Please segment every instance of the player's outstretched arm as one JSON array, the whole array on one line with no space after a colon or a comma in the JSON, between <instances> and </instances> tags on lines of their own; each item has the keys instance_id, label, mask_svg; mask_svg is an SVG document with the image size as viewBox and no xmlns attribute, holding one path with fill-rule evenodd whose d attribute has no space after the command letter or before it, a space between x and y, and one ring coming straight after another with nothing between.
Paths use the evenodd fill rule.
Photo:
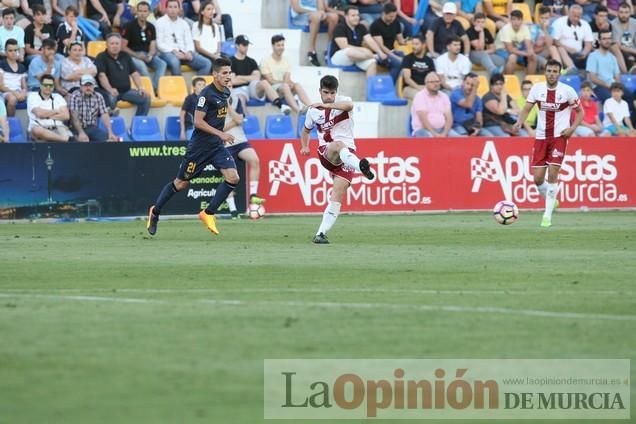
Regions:
<instances>
[{"instance_id":1,"label":"player's outstretched arm","mask_svg":"<svg viewBox=\"0 0 636 424\"><path fill-rule=\"evenodd\" d=\"M325 104L323 103L315 103L310 106L310 108L321 109L319 110L329 109L333 109L345 111L347 112L353 110L353 102L349 101L341 101L337 102Z\"/></svg>"}]
</instances>

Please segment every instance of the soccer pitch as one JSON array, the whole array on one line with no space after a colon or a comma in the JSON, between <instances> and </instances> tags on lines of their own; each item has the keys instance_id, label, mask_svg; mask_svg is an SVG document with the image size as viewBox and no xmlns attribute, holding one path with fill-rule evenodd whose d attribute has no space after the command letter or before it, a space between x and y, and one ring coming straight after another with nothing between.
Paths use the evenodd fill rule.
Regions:
<instances>
[{"instance_id":1,"label":"soccer pitch","mask_svg":"<svg viewBox=\"0 0 636 424\"><path fill-rule=\"evenodd\" d=\"M331 245L312 245L310 241L321 217L266 217L258 222L220 220L221 236L214 237L197 221L161 221L155 238L146 235L144 222L0 225L0 422L7 423L275 423L263 420L263 358L636 358L636 212L556 213L552 229L539 228L540 214L521 211L520 221L508 227L497 225L487 213L375 216L341 216L329 236ZM633 370L631 403L636 402Z\"/></svg>"}]
</instances>

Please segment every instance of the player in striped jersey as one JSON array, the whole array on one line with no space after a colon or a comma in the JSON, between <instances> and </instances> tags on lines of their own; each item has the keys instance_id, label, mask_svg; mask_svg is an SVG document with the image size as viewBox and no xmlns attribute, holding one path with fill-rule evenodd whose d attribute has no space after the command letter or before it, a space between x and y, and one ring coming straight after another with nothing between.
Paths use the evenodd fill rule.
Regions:
<instances>
[{"instance_id":1,"label":"player in striped jersey","mask_svg":"<svg viewBox=\"0 0 636 424\"><path fill-rule=\"evenodd\" d=\"M545 211L541 223L541 227L550 227L553 209L559 204L556 198L558 190L558 175L566 152L567 142L583 119L584 112L580 105L578 95L573 88L559 81L562 64L554 60L548 60L545 70L546 82L538 83L532 87L526 100L526 104L522 110L514 127L518 131L535 103L539 109L536 133L531 165L535 183L540 193L545 199ZM576 111L575 121L571 123L571 108Z\"/></svg>"}]
</instances>

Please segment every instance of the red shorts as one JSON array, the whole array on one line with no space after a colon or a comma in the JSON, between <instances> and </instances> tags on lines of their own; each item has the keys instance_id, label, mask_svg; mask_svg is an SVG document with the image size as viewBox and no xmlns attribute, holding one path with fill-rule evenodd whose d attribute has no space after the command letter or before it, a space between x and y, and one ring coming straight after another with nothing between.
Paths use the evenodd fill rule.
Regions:
<instances>
[{"instance_id":1,"label":"red shorts","mask_svg":"<svg viewBox=\"0 0 636 424\"><path fill-rule=\"evenodd\" d=\"M323 145L318 147L318 155L321 163L323 167L331 172L331 174L335 175L344 179L351 183L352 180L355 174L355 170L345 166L343 163L337 165L332 163L327 159L326 155L327 145ZM352 149L348 149L352 152L356 152Z\"/></svg>"},{"instance_id":2,"label":"red shorts","mask_svg":"<svg viewBox=\"0 0 636 424\"><path fill-rule=\"evenodd\" d=\"M549 165L556 165L561 166L566 152L568 139L562 137L558 137L554 138L547 138L544 140L535 140L533 150L531 166L534 167L545 167Z\"/></svg>"}]
</instances>

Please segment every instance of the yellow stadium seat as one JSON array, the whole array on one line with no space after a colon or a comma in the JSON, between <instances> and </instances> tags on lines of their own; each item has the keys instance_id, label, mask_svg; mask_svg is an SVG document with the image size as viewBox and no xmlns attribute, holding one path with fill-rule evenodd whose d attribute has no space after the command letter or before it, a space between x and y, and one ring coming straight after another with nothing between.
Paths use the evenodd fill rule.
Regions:
<instances>
[{"instance_id":1,"label":"yellow stadium seat","mask_svg":"<svg viewBox=\"0 0 636 424\"><path fill-rule=\"evenodd\" d=\"M490 33L493 37L494 38L495 38L497 31L496 23L492 20L489 18L486 19L485 27Z\"/></svg>"},{"instance_id":2,"label":"yellow stadium seat","mask_svg":"<svg viewBox=\"0 0 636 424\"><path fill-rule=\"evenodd\" d=\"M532 82L534 84L541 82L545 82L546 80L545 75L539 74L535 75L526 75L524 78L524 80L528 80Z\"/></svg>"},{"instance_id":3,"label":"yellow stadium seat","mask_svg":"<svg viewBox=\"0 0 636 424\"><path fill-rule=\"evenodd\" d=\"M180 68L181 70L181 72L195 72L194 70L187 65L182 64Z\"/></svg>"},{"instance_id":4,"label":"yellow stadium seat","mask_svg":"<svg viewBox=\"0 0 636 424\"><path fill-rule=\"evenodd\" d=\"M508 94L514 99L519 98L522 94L519 80L516 75L504 75L505 81L504 86Z\"/></svg>"},{"instance_id":5,"label":"yellow stadium seat","mask_svg":"<svg viewBox=\"0 0 636 424\"><path fill-rule=\"evenodd\" d=\"M543 5L541 2L537 2L535 6L534 15L534 23L539 24L540 19L539 12L540 7Z\"/></svg>"},{"instance_id":6,"label":"yellow stadium seat","mask_svg":"<svg viewBox=\"0 0 636 424\"><path fill-rule=\"evenodd\" d=\"M134 107L135 106L131 103L127 101L121 100L119 100L116 105L117 108L121 109L125 109Z\"/></svg>"},{"instance_id":7,"label":"yellow stadium seat","mask_svg":"<svg viewBox=\"0 0 636 424\"><path fill-rule=\"evenodd\" d=\"M152 81L150 77L145 76L141 76L142 87L146 92L150 94L151 98L151 107L162 107L166 105L168 101L158 98L155 94L154 89L152 85Z\"/></svg>"},{"instance_id":8,"label":"yellow stadium seat","mask_svg":"<svg viewBox=\"0 0 636 424\"><path fill-rule=\"evenodd\" d=\"M482 97L489 92L489 82L486 76L482 75L479 75L479 85L477 93L478 97Z\"/></svg>"},{"instance_id":9,"label":"yellow stadium seat","mask_svg":"<svg viewBox=\"0 0 636 424\"><path fill-rule=\"evenodd\" d=\"M526 22L531 23L533 22L532 15L529 5L525 3L513 3L513 7L512 10L519 10L522 12L523 16L523 21Z\"/></svg>"},{"instance_id":10,"label":"yellow stadium seat","mask_svg":"<svg viewBox=\"0 0 636 424\"><path fill-rule=\"evenodd\" d=\"M410 54L413 52L412 43L408 40L405 45L400 45L396 40L394 43L394 50L401 51L406 55Z\"/></svg>"},{"instance_id":11,"label":"yellow stadium seat","mask_svg":"<svg viewBox=\"0 0 636 424\"><path fill-rule=\"evenodd\" d=\"M182 106L184 99L188 96L188 92L185 80L182 76L164 76L160 78L159 85L159 98L166 101L175 106Z\"/></svg>"},{"instance_id":12,"label":"yellow stadium seat","mask_svg":"<svg viewBox=\"0 0 636 424\"><path fill-rule=\"evenodd\" d=\"M89 41L87 47L87 55L94 58L95 57L100 53L106 50L106 42L104 41Z\"/></svg>"},{"instance_id":13,"label":"yellow stadium seat","mask_svg":"<svg viewBox=\"0 0 636 424\"><path fill-rule=\"evenodd\" d=\"M195 76L197 77L192 77L194 78L198 77L199 78L203 78L205 81L207 86L213 83L214 81L214 77L211 75L204 76L200 75Z\"/></svg>"},{"instance_id":14,"label":"yellow stadium seat","mask_svg":"<svg viewBox=\"0 0 636 424\"><path fill-rule=\"evenodd\" d=\"M456 20L461 23L464 29L464 30L468 30L470 28L471 24L466 18L459 16L455 16L455 20Z\"/></svg>"}]
</instances>

